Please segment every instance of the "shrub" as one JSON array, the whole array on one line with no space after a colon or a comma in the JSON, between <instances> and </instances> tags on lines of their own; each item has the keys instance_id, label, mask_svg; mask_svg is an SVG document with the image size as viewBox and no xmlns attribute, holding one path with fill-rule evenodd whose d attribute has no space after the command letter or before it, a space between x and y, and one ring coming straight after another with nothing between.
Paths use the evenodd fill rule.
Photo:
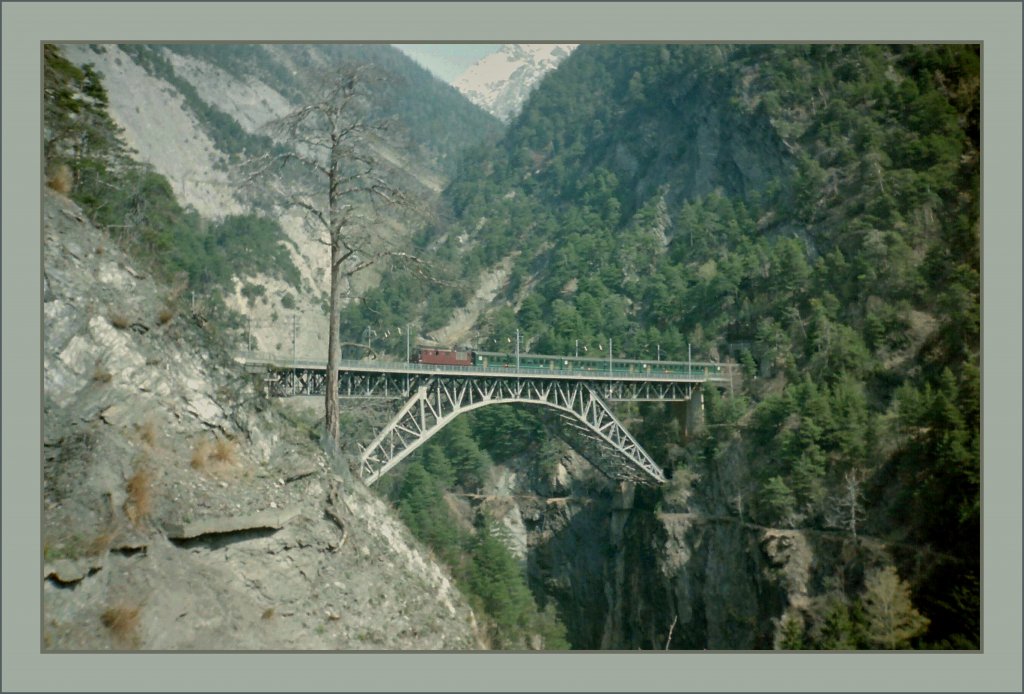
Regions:
<instances>
[{"instance_id":1,"label":"shrub","mask_svg":"<svg viewBox=\"0 0 1024 694\"><path fill-rule=\"evenodd\" d=\"M158 434L156 424L152 418L147 417L141 425L138 425L139 434L141 441L151 448L155 446Z\"/></svg>"},{"instance_id":2,"label":"shrub","mask_svg":"<svg viewBox=\"0 0 1024 694\"><path fill-rule=\"evenodd\" d=\"M97 364L92 375L92 380L97 383L109 383L112 379L112 373L105 368L102 364Z\"/></svg>"},{"instance_id":3,"label":"shrub","mask_svg":"<svg viewBox=\"0 0 1024 694\"><path fill-rule=\"evenodd\" d=\"M241 289L241 295L246 299L249 306L253 306L257 298L265 296L266 290L264 286L246 282Z\"/></svg>"},{"instance_id":4,"label":"shrub","mask_svg":"<svg viewBox=\"0 0 1024 694\"><path fill-rule=\"evenodd\" d=\"M109 321L115 328L123 330L128 328L131 324L131 320L123 314L119 313L111 313L108 318Z\"/></svg>"},{"instance_id":5,"label":"shrub","mask_svg":"<svg viewBox=\"0 0 1024 694\"><path fill-rule=\"evenodd\" d=\"M191 460L191 468L202 471L208 469L210 454L213 447L212 443L206 439L199 441L193 450Z\"/></svg>"},{"instance_id":6,"label":"shrub","mask_svg":"<svg viewBox=\"0 0 1024 694\"><path fill-rule=\"evenodd\" d=\"M119 603L107 608L101 615L101 621L112 633L115 645L121 648L136 649L139 645L138 629L142 605L134 604Z\"/></svg>"},{"instance_id":7,"label":"shrub","mask_svg":"<svg viewBox=\"0 0 1024 694\"><path fill-rule=\"evenodd\" d=\"M146 468L140 465L126 483L127 498L124 507L125 514L133 525L138 527L150 516L152 509L152 473Z\"/></svg>"},{"instance_id":8,"label":"shrub","mask_svg":"<svg viewBox=\"0 0 1024 694\"><path fill-rule=\"evenodd\" d=\"M218 437L214 445L212 457L223 464L233 466L238 464L235 456L236 448L236 443L228 439Z\"/></svg>"},{"instance_id":9,"label":"shrub","mask_svg":"<svg viewBox=\"0 0 1024 694\"><path fill-rule=\"evenodd\" d=\"M193 451L191 461L192 468L205 474L217 477L225 476L238 469L240 465L236 455L237 445L233 440L218 437L212 441L206 438L199 441Z\"/></svg>"},{"instance_id":10,"label":"shrub","mask_svg":"<svg viewBox=\"0 0 1024 694\"><path fill-rule=\"evenodd\" d=\"M159 325L165 325L171 321L176 315L176 310L170 306L166 306L160 310L157 317Z\"/></svg>"},{"instance_id":11,"label":"shrub","mask_svg":"<svg viewBox=\"0 0 1024 694\"><path fill-rule=\"evenodd\" d=\"M71 170L66 164L62 164L54 168L47 181L47 185L52 189L62 194L66 195L71 192L73 185L73 179Z\"/></svg>"}]
</instances>

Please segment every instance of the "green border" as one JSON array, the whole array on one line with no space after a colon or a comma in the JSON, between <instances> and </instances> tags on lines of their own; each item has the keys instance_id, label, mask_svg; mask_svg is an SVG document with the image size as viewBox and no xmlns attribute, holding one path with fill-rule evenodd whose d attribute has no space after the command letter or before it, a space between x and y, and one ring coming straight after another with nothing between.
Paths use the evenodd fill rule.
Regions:
<instances>
[{"instance_id":1,"label":"green border","mask_svg":"<svg viewBox=\"0 0 1024 694\"><path fill-rule=\"evenodd\" d=\"M3 315L3 606L3 691L323 691L327 690L484 691L508 690L645 691L1021 691L1021 67L1021 3L862 3L252 3L73 3L3 3ZM984 384L984 650L982 654L618 654L226 654L40 655L39 650L38 506L40 417L40 309L39 296L39 42L43 40L178 40L518 41L651 40L757 41L984 41L984 234L983 238Z\"/></svg>"}]
</instances>

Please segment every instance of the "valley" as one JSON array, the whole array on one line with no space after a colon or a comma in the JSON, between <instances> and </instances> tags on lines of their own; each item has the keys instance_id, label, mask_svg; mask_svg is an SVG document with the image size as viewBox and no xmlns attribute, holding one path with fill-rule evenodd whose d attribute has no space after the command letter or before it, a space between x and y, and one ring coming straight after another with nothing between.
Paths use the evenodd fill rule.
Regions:
<instances>
[{"instance_id":1,"label":"valley","mask_svg":"<svg viewBox=\"0 0 1024 694\"><path fill-rule=\"evenodd\" d=\"M545 65L496 118L387 45L48 45L44 101L44 478L43 585L44 647L49 650L855 650L980 649L980 338L980 50L975 44L838 45L586 44ZM342 398L333 440L322 394L275 397L267 369L243 367L239 352L260 352L278 360L328 361L332 306L331 243L339 250L336 335L341 360L401 364L415 347L602 359L648 368L660 361L719 365L736 379L698 382L692 399L609 399L611 416L664 473L664 484L634 484L617 476L546 407L520 403L475 408L453 418L369 488L360 479L359 458L403 402ZM336 76L358 116L331 127L333 148L288 124Z\"/></svg>"}]
</instances>

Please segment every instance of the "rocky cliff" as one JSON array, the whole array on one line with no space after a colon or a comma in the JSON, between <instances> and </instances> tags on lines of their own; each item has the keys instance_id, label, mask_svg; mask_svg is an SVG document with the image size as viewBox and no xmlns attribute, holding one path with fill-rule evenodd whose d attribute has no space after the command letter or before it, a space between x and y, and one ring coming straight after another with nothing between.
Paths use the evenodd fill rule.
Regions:
<instances>
[{"instance_id":1,"label":"rocky cliff","mask_svg":"<svg viewBox=\"0 0 1024 694\"><path fill-rule=\"evenodd\" d=\"M563 450L547 475L538 475L536 463L524 459L498 467L480 506L502 520L514 544L525 547L524 559L531 586L541 603L554 602L574 649L633 650L769 650L781 646L785 619L806 619L829 608L836 595L856 595L870 568L896 561L902 574L914 580L958 563L958 559L923 547L908 546L844 532L768 527L752 521L735 502L732 472L699 465L694 472L672 479L665 495L605 479L592 465L568 448Z\"/></svg>"},{"instance_id":2,"label":"rocky cliff","mask_svg":"<svg viewBox=\"0 0 1024 694\"><path fill-rule=\"evenodd\" d=\"M384 505L362 486L329 466L316 442L316 416L263 401L252 379L233 363L201 317L175 298L175 290L144 275L62 195L43 192L44 289L43 632L45 649L461 649L479 647L473 613L448 577Z\"/></svg>"}]
</instances>

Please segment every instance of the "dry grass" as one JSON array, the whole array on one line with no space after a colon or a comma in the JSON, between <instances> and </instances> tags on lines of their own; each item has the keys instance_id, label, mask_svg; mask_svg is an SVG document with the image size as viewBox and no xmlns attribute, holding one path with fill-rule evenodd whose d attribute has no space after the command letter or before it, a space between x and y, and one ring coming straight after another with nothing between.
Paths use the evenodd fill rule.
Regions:
<instances>
[{"instance_id":1,"label":"dry grass","mask_svg":"<svg viewBox=\"0 0 1024 694\"><path fill-rule=\"evenodd\" d=\"M210 457L213 445L209 440L204 438L198 442L193 450L191 460L191 468L202 471L209 467Z\"/></svg>"},{"instance_id":2,"label":"dry grass","mask_svg":"<svg viewBox=\"0 0 1024 694\"><path fill-rule=\"evenodd\" d=\"M218 437L214 445L212 456L217 461L226 465L237 466L236 452L237 446L235 442L229 439Z\"/></svg>"},{"instance_id":3,"label":"dry grass","mask_svg":"<svg viewBox=\"0 0 1024 694\"><path fill-rule=\"evenodd\" d=\"M120 648L135 649L139 647L140 638L138 632L142 605L125 603L121 602L108 607L101 615L101 621L110 631L113 637L115 645Z\"/></svg>"},{"instance_id":4,"label":"dry grass","mask_svg":"<svg viewBox=\"0 0 1024 694\"><path fill-rule=\"evenodd\" d=\"M123 314L119 313L113 313L108 316L109 321L115 328L123 330L128 328L131 324L131 319Z\"/></svg>"},{"instance_id":5,"label":"dry grass","mask_svg":"<svg viewBox=\"0 0 1024 694\"><path fill-rule=\"evenodd\" d=\"M171 321L176 316L176 310L170 306L166 306L159 311L157 318L159 325L165 325Z\"/></svg>"},{"instance_id":6,"label":"dry grass","mask_svg":"<svg viewBox=\"0 0 1024 694\"><path fill-rule=\"evenodd\" d=\"M134 527L138 527L151 515L153 498L152 473L143 465L139 465L126 484L127 497L124 507L125 514Z\"/></svg>"},{"instance_id":7,"label":"dry grass","mask_svg":"<svg viewBox=\"0 0 1024 694\"><path fill-rule=\"evenodd\" d=\"M67 165L63 164L54 169L47 181L47 185L52 189L65 195L71 192L73 185L73 177L70 169Z\"/></svg>"},{"instance_id":8,"label":"dry grass","mask_svg":"<svg viewBox=\"0 0 1024 694\"><path fill-rule=\"evenodd\" d=\"M110 527L96 535L93 539L89 541L85 548L87 556L100 556L105 554L113 545L119 533L119 529L112 524Z\"/></svg>"},{"instance_id":9,"label":"dry grass","mask_svg":"<svg viewBox=\"0 0 1024 694\"><path fill-rule=\"evenodd\" d=\"M205 474L217 477L224 477L229 476L240 471L241 465L237 458L237 444L228 438L216 437L213 441L205 437L199 441L193 450L191 460L191 467Z\"/></svg>"},{"instance_id":10,"label":"dry grass","mask_svg":"<svg viewBox=\"0 0 1024 694\"><path fill-rule=\"evenodd\" d=\"M151 417L147 417L138 427L138 431L141 441L150 448L155 447L158 436L158 432L156 424Z\"/></svg>"}]
</instances>

